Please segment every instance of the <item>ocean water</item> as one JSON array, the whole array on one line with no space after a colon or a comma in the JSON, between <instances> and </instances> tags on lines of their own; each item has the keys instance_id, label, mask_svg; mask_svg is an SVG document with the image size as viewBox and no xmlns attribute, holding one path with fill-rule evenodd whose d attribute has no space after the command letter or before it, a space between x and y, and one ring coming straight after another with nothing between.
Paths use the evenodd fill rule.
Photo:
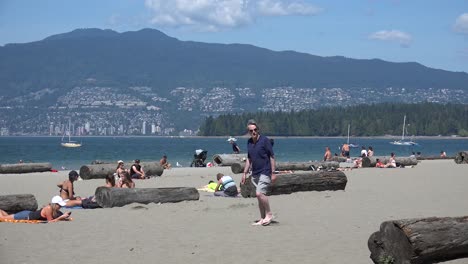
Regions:
<instances>
[{"instance_id":1,"label":"ocean water","mask_svg":"<svg viewBox=\"0 0 468 264\"><path fill-rule=\"evenodd\" d=\"M83 165L90 164L95 160L114 162L122 160L128 163L136 159L144 161L157 161L165 154L174 167L177 162L184 167L190 166L196 149L203 149L208 151L207 163L214 154L232 153L232 149L226 138L217 138L195 137L186 138L172 137L85 137L77 139L84 144L79 148L65 148L60 145L61 137L0 137L0 164L16 163L20 160L27 162L51 162L54 168L59 170L72 169L78 169ZM373 138L353 138L353 142L365 147L372 146L376 155L389 155L392 151L398 156L408 156L413 152L420 152L425 156L437 156L442 149L450 156L454 156L457 152L468 150L468 138L449 139L435 138L415 139L420 145L415 147L395 146L388 143L393 139ZM283 162L290 161L300 161L321 160L326 146L330 146L332 153L339 153L339 146L347 140L343 138L275 138L274 149L277 161ZM243 153L246 149L247 138L238 138L237 142ZM360 148L351 149L351 156L359 156Z\"/></svg>"}]
</instances>

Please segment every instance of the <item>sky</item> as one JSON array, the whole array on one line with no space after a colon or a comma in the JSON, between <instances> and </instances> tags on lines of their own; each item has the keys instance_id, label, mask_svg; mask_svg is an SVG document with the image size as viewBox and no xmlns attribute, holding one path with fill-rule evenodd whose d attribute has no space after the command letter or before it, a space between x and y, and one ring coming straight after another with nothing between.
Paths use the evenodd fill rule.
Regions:
<instances>
[{"instance_id":1,"label":"sky","mask_svg":"<svg viewBox=\"0 0 468 264\"><path fill-rule=\"evenodd\" d=\"M236 43L249 44L277 51L290 50L321 56L341 56L358 59L380 59L393 62L417 62L428 67L452 71L463 71L468 73L468 0L361 0L357 1L335 0L67 0L0 0L0 45L38 41L52 35L69 32L79 28L92 28L111 29L118 32L135 31L145 28L154 28L180 40L187 40L211 43Z\"/></svg>"}]
</instances>

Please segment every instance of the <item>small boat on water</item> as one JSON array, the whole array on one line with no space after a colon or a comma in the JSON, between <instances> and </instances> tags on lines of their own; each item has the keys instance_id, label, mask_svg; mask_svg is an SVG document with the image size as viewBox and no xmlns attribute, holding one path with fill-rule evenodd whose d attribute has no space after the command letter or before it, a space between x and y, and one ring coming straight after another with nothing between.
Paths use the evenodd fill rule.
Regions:
<instances>
[{"instance_id":1,"label":"small boat on water","mask_svg":"<svg viewBox=\"0 0 468 264\"><path fill-rule=\"evenodd\" d=\"M406 115L404 115L404 119L403 126L402 136L401 140L396 140L389 143L393 145L404 146L414 146L419 144L411 140L409 141L405 141L405 137L406 123Z\"/></svg>"},{"instance_id":2,"label":"small boat on water","mask_svg":"<svg viewBox=\"0 0 468 264\"><path fill-rule=\"evenodd\" d=\"M61 146L69 148L74 148L81 147L82 145L81 143L74 141L71 140L71 120L69 120L69 124L67 133L68 135L68 142L65 142L63 141L65 134L64 132L64 136L63 134L62 139Z\"/></svg>"}]
</instances>

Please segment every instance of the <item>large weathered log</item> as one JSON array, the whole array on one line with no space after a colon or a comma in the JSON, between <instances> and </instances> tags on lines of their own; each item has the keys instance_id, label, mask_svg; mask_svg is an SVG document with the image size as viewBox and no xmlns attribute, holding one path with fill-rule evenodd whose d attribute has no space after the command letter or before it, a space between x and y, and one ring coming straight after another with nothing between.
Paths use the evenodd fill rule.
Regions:
<instances>
[{"instance_id":1,"label":"large weathered log","mask_svg":"<svg viewBox=\"0 0 468 264\"><path fill-rule=\"evenodd\" d=\"M244 162L247 157L247 154L215 154L213 157L213 162L221 166L230 166L235 163L239 163Z\"/></svg>"},{"instance_id":2,"label":"large weathered log","mask_svg":"<svg viewBox=\"0 0 468 264\"><path fill-rule=\"evenodd\" d=\"M347 176L341 171L335 171L331 172L325 171L298 171L298 172L286 174L277 174L276 180L267 194L268 195L291 194L289 193L304 191L309 191L344 190L347 183ZM241 186L241 193L243 197L256 197L256 189L251 180L251 176L249 176Z\"/></svg>"},{"instance_id":3,"label":"large weathered log","mask_svg":"<svg viewBox=\"0 0 468 264\"><path fill-rule=\"evenodd\" d=\"M458 153L457 154L455 158L455 162L458 164L468 164L468 151L462 151Z\"/></svg>"},{"instance_id":4,"label":"large weathered log","mask_svg":"<svg viewBox=\"0 0 468 264\"><path fill-rule=\"evenodd\" d=\"M34 195L30 194L14 194L12 195L1 195L0 198L0 209L5 211L10 214L16 213L21 211L26 210L34 211L38 209L38 204L36 199Z\"/></svg>"},{"instance_id":5,"label":"large weathered log","mask_svg":"<svg viewBox=\"0 0 468 264\"><path fill-rule=\"evenodd\" d=\"M347 158L346 157L338 156L333 156L330 161L342 162L346 162L347 160Z\"/></svg>"},{"instance_id":6,"label":"large weathered log","mask_svg":"<svg viewBox=\"0 0 468 264\"><path fill-rule=\"evenodd\" d=\"M335 169L339 167L339 163L334 161L328 161L326 162L277 162L276 165L276 170L280 171L291 170L315 170L319 168L326 169ZM231 165L231 169L233 173L237 174L238 173L243 173L243 172L245 168L245 162L241 162L239 163L234 163Z\"/></svg>"},{"instance_id":7,"label":"large weathered log","mask_svg":"<svg viewBox=\"0 0 468 264\"><path fill-rule=\"evenodd\" d=\"M368 243L368 247L371 252L370 258L376 263L412 264L419 263L436 263L455 259L468 257L468 216L463 217L427 218L396 220L383 222L380 226L380 230L372 234L369 238ZM384 262L385 260L389 261L393 258L393 262Z\"/></svg>"},{"instance_id":8,"label":"large weathered log","mask_svg":"<svg viewBox=\"0 0 468 264\"><path fill-rule=\"evenodd\" d=\"M375 167L376 165L376 159L378 159L384 164L388 163L391 157L387 156L373 156L371 157L366 157L362 158L362 167ZM395 159L397 166L408 166L417 165L418 163L416 157L395 157Z\"/></svg>"},{"instance_id":9,"label":"large weathered log","mask_svg":"<svg viewBox=\"0 0 468 264\"><path fill-rule=\"evenodd\" d=\"M451 159L455 159L455 156L448 156L444 157L438 156L420 156L415 158L418 160L440 160Z\"/></svg>"},{"instance_id":10,"label":"large weathered log","mask_svg":"<svg viewBox=\"0 0 468 264\"><path fill-rule=\"evenodd\" d=\"M196 188L186 187L160 188L134 188L130 189L126 188L116 188L98 187L95 192L96 201L102 208L119 207L124 206L128 204L135 203L147 204L152 203L173 203L188 200L199 200L199 194Z\"/></svg>"},{"instance_id":11,"label":"large weathered log","mask_svg":"<svg viewBox=\"0 0 468 264\"><path fill-rule=\"evenodd\" d=\"M52 167L51 163L20 163L16 164L1 164L0 167L0 174L14 174L23 173L42 172L51 171Z\"/></svg>"},{"instance_id":12,"label":"large weathered log","mask_svg":"<svg viewBox=\"0 0 468 264\"><path fill-rule=\"evenodd\" d=\"M110 173L112 174L116 172L117 166L116 164L95 164L91 165L83 165L80 169L80 174L81 178L86 180L89 179L99 179L104 178ZM146 176L160 176L163 174L164 168L161 167L159 161L155 162L141 162L140 165L142 166Z\"/></svg>"}]
</instances>

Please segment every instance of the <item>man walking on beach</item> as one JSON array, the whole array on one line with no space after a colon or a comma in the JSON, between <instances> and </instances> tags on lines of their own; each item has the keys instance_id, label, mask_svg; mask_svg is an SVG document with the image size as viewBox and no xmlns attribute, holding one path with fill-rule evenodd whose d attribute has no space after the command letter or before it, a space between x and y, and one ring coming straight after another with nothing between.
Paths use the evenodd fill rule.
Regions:
<instances>
[{"instance_id":1,"label":"man walking on beach","mask_svg":"<svg viewBox=\"0 0 468 264\"><path fill-rule=\"evenodd\" d=\"M270 224L273 216L271 211L267 194L272 183L276 179L276 175L274 174L275 168L275 164L274 153L269 139L265 136L261 136L259 133L259 128L254 120L249 120L247 126L248 131L251 137L247 144L248 156L241 182L244 185L246 177L251 165L252 169L252 182L256 187L256 195L260 212L261 219L252 225L261 225L266 226Z\"/></svg>"}]
</instances>

